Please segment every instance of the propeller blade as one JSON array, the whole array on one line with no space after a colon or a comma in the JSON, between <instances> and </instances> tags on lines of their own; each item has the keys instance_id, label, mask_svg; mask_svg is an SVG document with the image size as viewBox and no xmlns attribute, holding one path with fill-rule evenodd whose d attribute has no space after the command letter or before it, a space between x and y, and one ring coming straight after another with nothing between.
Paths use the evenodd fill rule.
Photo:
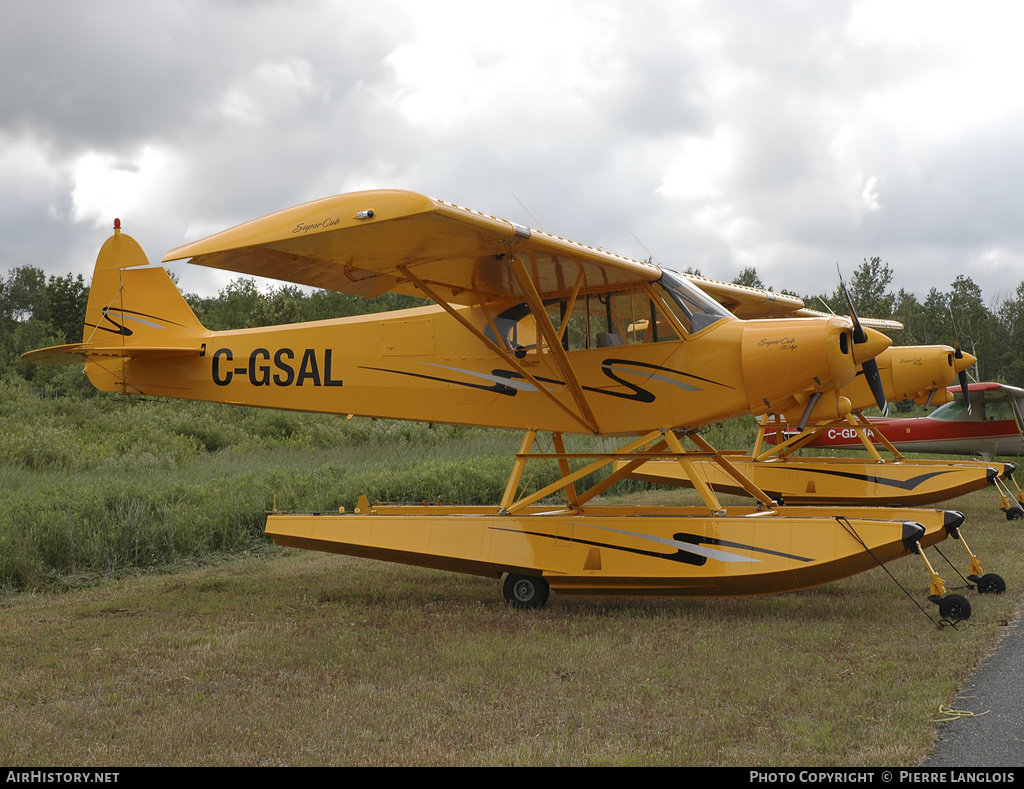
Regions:
<instances>
[{"instance_id":1,"label":"propeller blade","mask_svg":"<svg viewBox=\"0 0 1024 789\"><path fill-rule=\"evenodd\" d=\"M958 376L968 415L971 415L971 404L969 392L969 383L966 371L961 371Z\"/></svg>"},{"instance_id":2,"label":"propeller blade","mask_svg":"<svg viewBox=\"0 0 1024 789\"><path fill-rule=\"evenodd\" d=\"M876 359L870 359L862 364L862 368L870 389L880 410L882 411L883 416L888 416L888 408L887 400L878 365Z\"/></svg>"},{"instance_id":3,"label":"propeller blade","mask_svg":"<svg viewBox=\"0 0 1024 789\"><path fill-rule=\"evenodd\" d=\"M853 335L853 342L859 344L867 341L867 335L862 326L856 313L852 298L843 280L840 272L839 274L841 287L843 291L848 307L849 313L854 326Z\"/></svg>"},{"instance_id":4,"label":"propeller blade","mask_svg":"<svg viewBox=\"0 0 1024 789\"><path fill-rule=\"evenodd\" d=\"M879 408L884 416L888 416L888 404L877 361L873 357L860 364L871 391ZM850 316L853 323L853 331L852 336L854 345L868 343L869 337L859 320L851 296L839 271L840 284L847 302Z\"/></svg>"},{"instance_id":5,"label":"propeller blade","mask_svg":"<svg viewBox=\"0 0 1024 789\"><path fill-rule=\"evenodd\" d=\"M971 415L971 405L969 393L969 384L968 377L965 370L961 370L958 375L959 381L964 399L968 415ZM963 359L964 355L961 348L956 327L955 319L953 314L951 306L949 310L953 332L953 336L954 358L958 360Z\"/></svg>"}]
</instances>

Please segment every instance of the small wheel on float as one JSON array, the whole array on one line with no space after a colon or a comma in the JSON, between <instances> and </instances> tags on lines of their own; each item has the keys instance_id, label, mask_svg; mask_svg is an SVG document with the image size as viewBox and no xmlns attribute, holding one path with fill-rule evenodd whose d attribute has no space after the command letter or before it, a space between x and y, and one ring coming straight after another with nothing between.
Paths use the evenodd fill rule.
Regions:
<instances>
[{"instance_id":1,"label":"small wheel on float","mask_svg":"<svg viewBox=\"0 0 1024 789\"><path fill-rule=\"evenodd\" d=\"M980 594L1003 594L1006 590L1006 583L1002 577L993 573L989 573L982 576L977 583L977 589Z\"/></svg>"},{"instance_id":2,"label":"small wheel on float","mask_svg":"<svg viewBox=\"0 0 1024 789\"><path fill-rule=\"evenodd\" d=\"M543 607L547 602L550 591L548 583L541 577L515 575L510 573L504 582L503 591L505 599L509 604L522 609L535 609Z\"/></svg>"},{"instance_id":3,"label":"small wheel on float","mask_svg":"<svg viewBox=\"0 0 1024 789\"><path fill-rule=\"evenodd\" d=\"M954 622L969 619L971 615L971 606L968 600L963 596L956 594L950 594L938 602L940 617Z\"/></svg>"}]
</instances>

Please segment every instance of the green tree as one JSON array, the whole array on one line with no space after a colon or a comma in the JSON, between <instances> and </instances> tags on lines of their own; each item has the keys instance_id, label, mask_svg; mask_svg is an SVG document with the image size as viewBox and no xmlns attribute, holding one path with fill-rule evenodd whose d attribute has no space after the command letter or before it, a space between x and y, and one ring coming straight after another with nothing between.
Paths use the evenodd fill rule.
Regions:
<instances>
[{"instance_id":1,"label":"green tree","mask_svg":"<svg viewBox=\"0 0 1024 789\"><path fill-rule=\"evenodd\" d=\"M69 274L64 276L50 276L45 293L46 317L53 328L63 334L67 341L76 341L82 338L89 291L81 275L73 276Z\"/></svg>"},{"instance_id":2,"label":"green tree","mask_svg":"<svg viewBox=\"0 0 1024 789\"><path fill-rule=\"evenodd\" d=\"M983 380L994 377L996 372L996 359L986 355L998 353L993 315L983 301L981 288L965 275L958 275L952 285L948 303L957 327L960 342L964 350L970 352L978 358L978 377ZM952 325L950 328L947 343L952 343Z\"/></svg>"},{"instance_id":3,"label":"green tree","mask_svg":"<svg viewBox=\"0 0 1024 789\"><path fill-rule=\"evenodd\" d=\"M904 329L891 335L894 345L918 345L927 344L923 341L925 308L918 300L915 295L901 288L895 298L893 318L903 324Z\"/></svg>"},{"instance_id":4,"label":"green tree","mask_svg":"<svg viewBox=\"0 0 1024 789\"><path fill-rule=\"evenodd\" d=\"M952 342L952 330L949 317L949 296L933 287L929 291L923 305L920 340L921 344L948 344Z\"/></svg>"},{"instance_id":5,"label":"green tree","mask_svg":"<svg viewBox=\"0 0 1024 789\"><path fill-rule=\"evenodd\" d=\"M742 270L740 274L732 280L732 284L761 289L768 290L757 273L755 267L747 267Z\"/></svg>"},{"instance_id":6,"label":"green tree","mask_svg":"<svg viewBox=\"0 0 1024 789\"><path fill-rule=\"evenodd\" d=\"M304 304L307 299L299 287L288 285L269 291L264 299L256 304L256 312L253 316L253 325L264 326L295 323L306 320Z\"/></svg>"},{"instance_id":7,"label":"green tree","mask_svg":"<svg viewBox=\"0 0 1024 789\"><path fill-rule=\"evenodd\" d=\"M995 347L989 355L997 359L998 363L996 374L999 380L1019 386L1024 384L1024 281L1017 286L1013 296L1002 299L994 309Z\"/></svg>"},{"instance_id":8,"label":"green tree","mask_svg":"<svg viewBox=\"0 0 1024 789\"><path fill-rule=\"evenodd\" d=\"M878 257L873 257L864 260L849 279L844 281L858 316L882 319L893 319L896 302L896 296L889 291L893 275L891 268ZM842 285L838 284L831 296L822 295L818 297L829 308L837 314L848 314L849 308Z\"/></svg>"},{"instance_id":9,"label":"green tree","mask_svg":"<svg viewBox=\"0 0 1024 789\"><path fill-rule=\"evenodd\" d=\"M10 325L32 318L46 320L46 290L47 286L45 273L41 269L29 266L12 269L9 273L8 278L0 283L0 319Z\"/></svg>"},{"instance_id":10,"label":"green tree","mask_svg":"<svg viewBox=\"0 0 1024 789\"><path fill-rule=\"evenodd\" d=\"M21 354L31 350L63 344L66 339L62 331L57 330L47 321L30 318L18 324L10 338L10 347L13 352L12 360L14 371L27 381L33 381L42 385L47 384L58 375L60 366L42 366L20 359Z\"/></svg>"},{"instance_id":11,"label":"green tree","mask_svg":"<svg viewBox=\"0 0 1024 789\"><path fill-rule=\"evenodd\" d=\"M893 272L887 263L883 263L878 256L863 260L863 264L856 269L848 285L851 297L860 316L884 319L892 319L897 298L888 290L893 278Z\"/></svg>"},{"instance_id":12,"label":"green tree","mask_svg":"<svg viewBox=\"0 0 1024 789\"><path fill-rule=\"evenodd\" d=\"M232 281L219 292L217 298L207 300L204 304L204 316L207 328L218 330L249 328L259 325L255 322L257 316L267 314L266 296L259 288L253 278L240 277Z\"/></svg>"},{"instance_id":13,"label":"green tree","mask_svg":"<svg viewBox=\"0 0 1024 789\"><path fill-rule=\"evenodd\" d=\"M30 380L37 374L34 366L19 359L22 352L39 347L63 343L70 336L77 340L82 337L87 291L82 277L69 275L62 277L51 276L48 283L45 273L37 267L26 266L12 269L6 279L0 279L0 369L13 368L17 374Z\"/></svg>"}]
</instances>

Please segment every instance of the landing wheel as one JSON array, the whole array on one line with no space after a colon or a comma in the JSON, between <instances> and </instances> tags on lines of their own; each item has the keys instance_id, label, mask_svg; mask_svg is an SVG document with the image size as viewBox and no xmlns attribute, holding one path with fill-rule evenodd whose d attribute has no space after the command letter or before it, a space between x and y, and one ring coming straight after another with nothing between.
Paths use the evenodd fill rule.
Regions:
<instances>
[{"instance_id":1,"label":"landing wheel","mask_svg":"<svg viewBox=\"0 0 1024 789\"><path fill-rule=\"evenodd\" d=\"M549 584L541 577L515 575L510 573L504 582L503 591L505 599L509 604L517 608L528 609L535 609L543 607L547 602L550 591Z\"/></svg>"},{"instance_id":2,"label":"landing wheel","mask_svg":"<svg viewBox=\"0 0 1024 789\"><path fill-rule=\"evenodd\" d=\"M1002 577L993 573L989 573L982 576L977 583L977 589L980 594L1003 594L1006 590L1006 583Z\"/></svg>"},{"instance_id":3,"label":"landing wheel","mask_svg":"<svg viewBox=\"0 0 1024 789\"><path fill-rule=\"evenodd\" d=\"M968 600L963 596L956 594L950 594L939 601L939 613L942 618L952 621L958 621L970 619L971 614L971 606Z\"/></svg>"},{"instance_id":4,"label":"landing wheel","mask_svg":"<svg viewBox=\"0 0 1024 789\"><path fill-rule=\"evenodd\" d=\"M1008 508L1005 512L1007 521L1019 520L1024 518L1024 509L1018 506Z\"/></svg>"}]
</instances>

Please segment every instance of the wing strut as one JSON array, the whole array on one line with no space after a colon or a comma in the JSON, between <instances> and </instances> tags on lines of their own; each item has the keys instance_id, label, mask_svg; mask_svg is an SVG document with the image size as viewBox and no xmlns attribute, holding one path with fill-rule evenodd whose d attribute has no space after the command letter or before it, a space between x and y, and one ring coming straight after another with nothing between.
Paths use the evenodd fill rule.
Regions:
<instances>
[{"instance_id":1,"label":"wing strut","mask_svg":"<svg viewBox=\"0 0 1024 789\"><path fill-rule=\"evenodd\" d=\"M598 458L592 462L531 494L501 508L501 514L513 514L544 498L557 492L566 490L568 486L618 459L629 456L641 448L659 440L662 436L661 431L653 431L610 453L570 455L559 455L558 459L573 457ZM522 469L531 456L520 452L516 457L516 467L510 479L502 505L511 500L514 494L516 485L522 474ZM530 430L524 438L522 447L526 453L532 446L535 434ZM577 507L590 497L586 494L577 495ZM617 472L612 475L614 481L621 478L624 474Z\"/></svg>"},{"instance_id":2,"label":"wing strut","mask_svg":"<svg viewBox=\"0 0 1024 789\"><path fill-rule=\"evenodd\" d=\"M597 421L564 349L544 306L541 298L534 285L521 256L517 253L512 255L512 270L523 291L527 301L552 355L581 413L577 418L589 426L594 434L599 432ZM574 292L578 293L579 279Z\"/></svg>"},{"instance_id":3,"label":"wing strut","mask_svg":"<svg viewBox=\"0 0 1024 789\"><path fill-rule=\"evenodd\" d=\"M748 478L726 459L724 455L697 433L693 432L687 436L700 450L713 453L714 461L727 473L731 476L752 496L768 509L773 509L778 505L762 491Z\"/></svg>"},{"instance_id":4,"label":"wing strut","mask_svg":"<svg viewBox=\"0 0 1024 789\"><path fill-rule=\"evenodd\" d=\"M572 292L568 300L566 310L566 315L571 314L585 279L584 271L581 268ZM564 319L558 333L559 344L562 345L565 339L570 321Z\"/></svg>"},{"instance_id":5,"label":"wing strut","mask_svg":"<svg viewBox=\"0 0 1024 789\"><path fill-rule=\"evenodd\" d=\"M1011 396L1010 403L1012 412L1019 431L1024 438L1024 418L1022 415L1018 400Z\"/></svg>"},{"instance_id":6,"label":"wing strut","mask_svg":"<svg viewBox=\"0 0 1024 789\"><path fill-rule=\"evenodd\" d=\"M589 416L576 413L563 402L545 385L540 382L519 363L517 359L504 348L498 345L468 321L444 299L440 295L403 265L396 267L399 271L438 304L464 327L480 340L489 348L500 356L540 392L545 395L560 408L584 427L589 432L598 433L597 425L591 414ZM543 326L545 322L538 315L537 320L538 325ZM576 383L575 376L569 379ZM541 313L546 319L546 311Z\"/></svg>"}]
</instances>

